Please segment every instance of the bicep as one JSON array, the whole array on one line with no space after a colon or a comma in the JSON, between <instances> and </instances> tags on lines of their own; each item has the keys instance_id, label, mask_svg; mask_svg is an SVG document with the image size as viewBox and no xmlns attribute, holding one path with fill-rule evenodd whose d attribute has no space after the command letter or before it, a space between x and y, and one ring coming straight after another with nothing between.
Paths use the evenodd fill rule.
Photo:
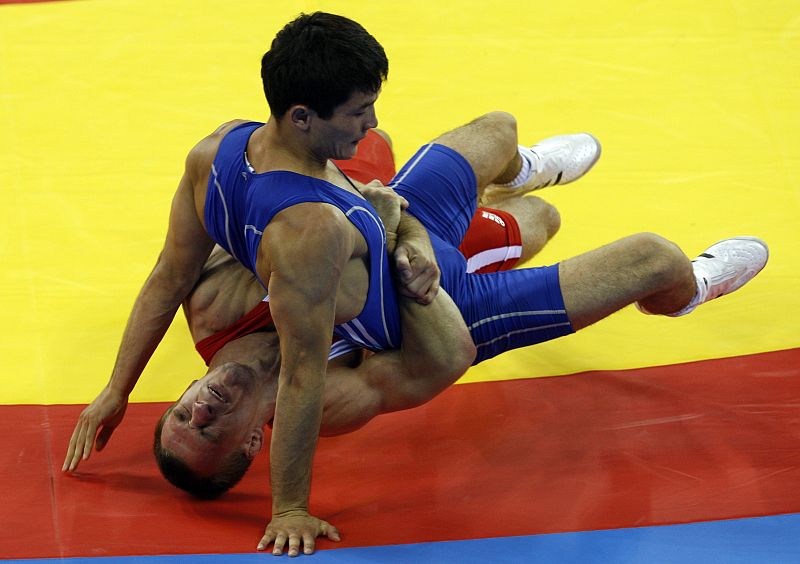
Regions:
<instances>
[{"instance_id":1,"label":"bicep","mask_svg":"<svg viewBox=\"0 0 800 564\"><path fill-rule=\"evenodd\" d=\"M182 283L192 283L199 277L203 264L210 254L213 247L213 242L206 232L198 216L196 209L193 186L188 173L184 173L171 204L167 233L159 264L165 274Z\"/></svg>"},{"instance_id":2,"label":"bicep","mask_svg":"<svg viewBox=\"0 0 800 564\"><path fill-rule=\"evenodd\" d=\"M315 303L335 296L342 273L352 254L354 245L352 232L347 228L347 221L338 210L325 204L306 203L296 205L277 214L265 228L260 245L256 267L260 278L269 280L270 296L276 291L296 294L306 302Z\"/></svg>"},{"instance_id":3,"label":"bicep","mask_svg":"<svg viewBox=\"0 0 800 564\"><path fill-rule=\"evenodd\" d=\"M282 343L294 343L290 356L301 346L313 348L315 358L326 360L335 317L336 298L342 273L352 251L351 236L329 211L317 205L303 209L290 208L291 213L282 212L265 228L257 265L259 277L269 280L268 286L272 314Z\"/></svg>"}]
</instances>

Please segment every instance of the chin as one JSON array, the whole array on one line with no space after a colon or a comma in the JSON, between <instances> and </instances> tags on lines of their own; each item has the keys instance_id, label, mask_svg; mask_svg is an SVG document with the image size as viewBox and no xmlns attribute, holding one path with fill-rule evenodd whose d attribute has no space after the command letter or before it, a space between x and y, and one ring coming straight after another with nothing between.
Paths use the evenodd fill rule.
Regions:
<instances>
[{"instance_id":1,"label":"chin","mask_svg":"<svg viewBox=\"0 0 800 564\"><path fill-rule=\"evenodd\" d=\"M357 144L351 144L346 147L342 148L336 158L334 159L339 160L348 160L354 157L356 153L357 149Z\"/></svg>"}]
</instances>

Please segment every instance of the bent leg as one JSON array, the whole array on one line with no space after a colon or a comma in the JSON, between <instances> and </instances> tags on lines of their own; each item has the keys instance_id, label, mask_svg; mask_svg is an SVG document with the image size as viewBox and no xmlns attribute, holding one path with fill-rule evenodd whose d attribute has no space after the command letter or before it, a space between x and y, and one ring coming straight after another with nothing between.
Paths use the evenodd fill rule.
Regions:
<instances>
[{"instance_id":1,"label":"bent leg","mask_svg":"<svg viewBox=\"0 0 800 564\"><path fill-rule=\"evenodd\" d=\"M474 171L477 183L478 197L482 194L483 189L490 183L504 183L513 180L523 165L518 150L518 141L516 120L512 115L505 112L495 111L480 117L465 125L439 136L433 142L453 149L466 159Z\"/></svg>"},{"instance_id":2,"label":"bent leg","mask_svg":"<svg viewBox=\"0 0 800 564\"><path fill-rule=\"evenodd\" d=\"M568 315L574 329L579 330L600 320L630 304L637 302L648 311L655 314L674 313L689 304L696 291L696 282L690 259L673 243L657 235L643 233L628 237L560 263L559 268L560 287Z\"/></svg>"},{"instance_id":3,"label":"bent leg","mask_svg":"<svg viewBox=\"0 0 800 564\"><path fill-rule=\"evenodd\" d=\"M692 300L696 290L696 282L690 260L671 242L653 234L638 234L553 266L537 268L526 268L491 274L467 275L465 291L459 305L478 351L477 363L512 349L528 346L563 336L583 328L636 301L652 313L671 313L681 310Z\"/></svg>"},{"instance_id":4,"label":"bent leg","mask_svg":"<svg viewBox=\"0 0 800 564\"><path fill-rule=\"evenodd\" d=\"M523 263L531 259L542 250L545 245L560 229L561 221L560 214L554 206L535 196L523 196L506 198L495 203L492 207L510 213L517 221L522 242L522 253L518 261Z\"/></svg>"},{"instance_id":5,"label":"bent leg","mask_svg":"<svg viewBox=\"0 0 800 564\"><path fill-rule=\"evenodd\" d=\"M554 235L560 227L560 215L554 207L539 198L515 196L507 199L495 207L480 207L475 213L464 238L458 248L467 260L467 272L487 273L508 270L515 267L519 262L526 262L535 256Z\"/></svg>"}]
</instances>

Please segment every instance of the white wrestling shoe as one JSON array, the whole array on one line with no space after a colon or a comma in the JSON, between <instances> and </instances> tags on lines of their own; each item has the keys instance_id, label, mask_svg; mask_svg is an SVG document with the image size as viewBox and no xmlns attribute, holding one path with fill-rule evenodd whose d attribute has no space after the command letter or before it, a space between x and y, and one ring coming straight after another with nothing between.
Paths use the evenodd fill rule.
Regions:
<instances>
[{"instance_id":1,"label":"white wrestling shoe","mask_svg":"<svg viewBox=\"0 0 800 564\"><path fill-rule=\"evenodd\" d=\"M759 238L747 236L740 236L718 242L711 246L692 261L695 274L705 285L707 293L703 301L706 302L737 290L757 275L765 266L769 256L769 252L767 244Z\"/></svg>"},{"instance_id":2,"label":"white wrestling shoe","mask_svg":"<svg viewBox=\"0 0 800 564\"><path fill-rule=\"evenodd\" d=\"M526 186L531 190L573 182L587 173L601 157L601 144L595 137L587 133L579 133L556 136L544 140L531 147L531 151L536 159L535 167L536 171Z\"/></svg>"},{"instance_id":3,"label":"white wrestling shoe","mask_svg":"<svg viewBox=\"0 0 800 564\"><path fill-rule=\"evenodd\" d=\"M692 261L693 269L697 285L697 292L689 304L680 311L667 315L671 317L679 317L690 313L699 305L735 291L752 279L765 267L769 256L768 245L757 237L741 236L720 241L711 246ZM649 313L637 303L637 308L644 313Z\"/></svg>"},{"instance_id":4,"label":"white wrestling shoe","mask_svg":"<svg viewBox=\"0 0 800 564\"><path fill-rule=\"evenodd\" d=\"M543 188L572 182L583 176L591 169L601 156L601 145L595 137L587 133L578 133L555 136L543 140L530 148L520 146L520 156L531 164L526 170L527 178L522 178L523 172L513 182L506 185L492 185L489 190L498 194L525 193Z\"/></svg>"}]
</instances>

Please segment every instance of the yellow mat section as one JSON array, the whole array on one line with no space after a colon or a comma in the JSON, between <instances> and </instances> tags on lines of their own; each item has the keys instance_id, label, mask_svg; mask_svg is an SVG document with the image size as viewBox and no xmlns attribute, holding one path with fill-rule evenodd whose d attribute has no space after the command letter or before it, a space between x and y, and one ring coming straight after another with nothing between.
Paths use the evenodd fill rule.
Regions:
<instances>
[{"instance_id":1,"label":"yellow mat section","mask_svg":"<svg viewBox=\"0 0 800 564\"><path fill-rule=\"evenodd\" d=\"M0 164L2 251L0 352L3 358L1 403L87 403L107 381L129 309L162 244L168 210L189 147L219 124L233 118L267 119L259 75L260 58L277 30L301 11L329 10L357 19L384 44L390 59L390 77L379 103L380 126L392 134L400 163L425 141L488 110L503 109L516 114L524 143L562 132L590 131L603 141L604 156L590 175L576 184L540 192L562 212L563 229L538 260L549 264L634 232L651 230L671 238L692 256L722 237L739 234L759 235L770 243L772 256L767 269L745 289L678 320L642 316L630 308L581 334L503 356L471 370L465 380L518 378L663 364L800 346L799 255L800 109L800 4L794 1L732 0L649 2L381 1L275 2L96 0L0 6ZM134 401L173 399L202 368L180 314L141 380Z\"/></svg>"}]
</instances>

